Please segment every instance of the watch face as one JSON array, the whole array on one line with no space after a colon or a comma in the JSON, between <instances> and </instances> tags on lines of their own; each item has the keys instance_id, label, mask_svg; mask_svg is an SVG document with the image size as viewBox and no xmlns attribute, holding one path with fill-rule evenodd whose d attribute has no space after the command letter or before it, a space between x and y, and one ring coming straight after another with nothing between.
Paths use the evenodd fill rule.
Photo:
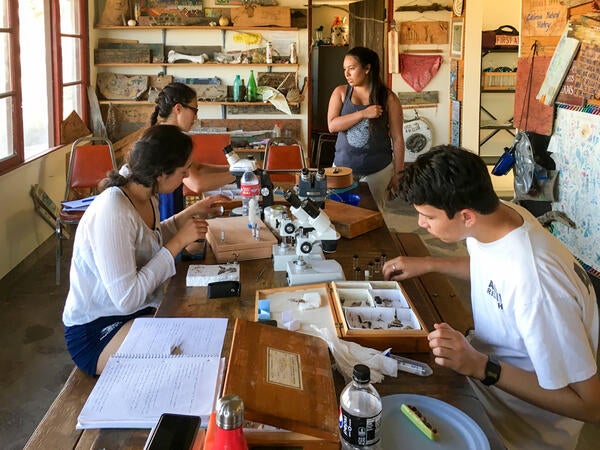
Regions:
<instances>
[{"instance_id":1,"label":"watch face","mask_svg":"<svg viewBox=\"0 0 600 450\"><path fill-rule=\"evenodd\" d=\"M463 10L463 0L454 0L453 5L453 10L455 15L458 16L462 16Z\"/></svg>"}]
</instances>

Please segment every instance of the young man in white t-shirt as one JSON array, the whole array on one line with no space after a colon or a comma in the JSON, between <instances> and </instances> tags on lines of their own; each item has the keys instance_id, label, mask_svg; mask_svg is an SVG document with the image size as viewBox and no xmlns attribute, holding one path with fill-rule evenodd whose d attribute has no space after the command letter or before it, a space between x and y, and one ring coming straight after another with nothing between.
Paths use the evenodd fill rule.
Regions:
<instances>
[{"instance_id":1,"label":"young man in white t-shirt","mask_svg":"<svg viewBox=\"0 0 600 450\"><path fill-rule=\"evenodd\" d=\"M428 338L436 363L467 376L492 421L509 449L574 449L584 422L600 423L600 380L597 374L596 358L599 328L596 296L588 276L565 246L540 225L528 211L516 205L500 201L494 191L486 165L480 157L466 150L450 146L438 146L420 157L405 170L401 184L406 199L419 213L419 224L445 243L466 239L469 256L449 258L400 256L387 262L383 268L385 279L402 280L433 271L469 280L475 329L468 338L445 323L436 324Z\"/></svg>"}]
</instances>

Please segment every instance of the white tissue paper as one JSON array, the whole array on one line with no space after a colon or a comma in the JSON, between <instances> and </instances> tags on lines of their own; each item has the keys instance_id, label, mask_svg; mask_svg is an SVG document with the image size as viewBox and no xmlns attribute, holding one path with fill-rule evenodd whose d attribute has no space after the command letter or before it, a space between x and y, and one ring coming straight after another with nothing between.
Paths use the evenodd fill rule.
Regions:
<instances>
[{"instance_id":1,"label":"white tissue paper","mask_svg":"<svg viewBox=\"0 0 600 450\"><path fill-rule=\"evenodd\" d=\"M359 364L367 365L370 369L371 373L371 383L377 383L383 381L385 375L397 377L398 365L397 361L392 358L386 356L381 352L377 350L362 346L353 342L341 340L327 328L318 328L312 325L312 329L316 331L322 338L326 340L336 363L338 371L343 375L346 382L351 381L354 365Z\"/></svg>"}]
</instances>

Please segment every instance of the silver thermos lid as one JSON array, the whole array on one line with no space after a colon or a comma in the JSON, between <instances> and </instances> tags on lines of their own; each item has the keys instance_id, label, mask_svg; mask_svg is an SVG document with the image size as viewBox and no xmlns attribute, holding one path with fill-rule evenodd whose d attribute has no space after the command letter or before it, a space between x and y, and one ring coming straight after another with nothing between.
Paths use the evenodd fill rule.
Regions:
<instances>
[{"instance_id":1,"label":"silver thermos lid","mask_svg":"<svg viewBox=\"0 0 600 450\"><path fill-rule=\"evenodd\" d=\"M216 408L216 423L219 428L226 430L236 429L243 425L244 415L244 407L242 399L237 395L232 394L224 396L217 401Z\"/></svg>"}]
</instances>

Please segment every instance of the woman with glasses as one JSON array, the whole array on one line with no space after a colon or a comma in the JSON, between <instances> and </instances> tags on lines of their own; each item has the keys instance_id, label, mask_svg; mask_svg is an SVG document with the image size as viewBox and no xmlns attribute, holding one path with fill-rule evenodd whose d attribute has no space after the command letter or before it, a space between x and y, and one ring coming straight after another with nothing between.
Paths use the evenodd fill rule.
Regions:
<instances>
[{"instance_id":1,"label":"woman with glasses","mask_svg":"<svg viewBox=\"0 0 600 450\"><path fill-rule=\"evenodd\" d=\"M198 107L197 94L193 89L182 83L175 82L166 85L158 95L155 108L150 119L150 125L175 125L185 132L189 131L193 126L197 118ZM229 172L229 166L204 164L195 162L190 168L188 177L182 181L193 192L205 192L233 182L234 178ZM161 218L165 218L184 209L183 191L181 187L172 194L160 195L161 211Z\"/></svg>"}]
</instances>

